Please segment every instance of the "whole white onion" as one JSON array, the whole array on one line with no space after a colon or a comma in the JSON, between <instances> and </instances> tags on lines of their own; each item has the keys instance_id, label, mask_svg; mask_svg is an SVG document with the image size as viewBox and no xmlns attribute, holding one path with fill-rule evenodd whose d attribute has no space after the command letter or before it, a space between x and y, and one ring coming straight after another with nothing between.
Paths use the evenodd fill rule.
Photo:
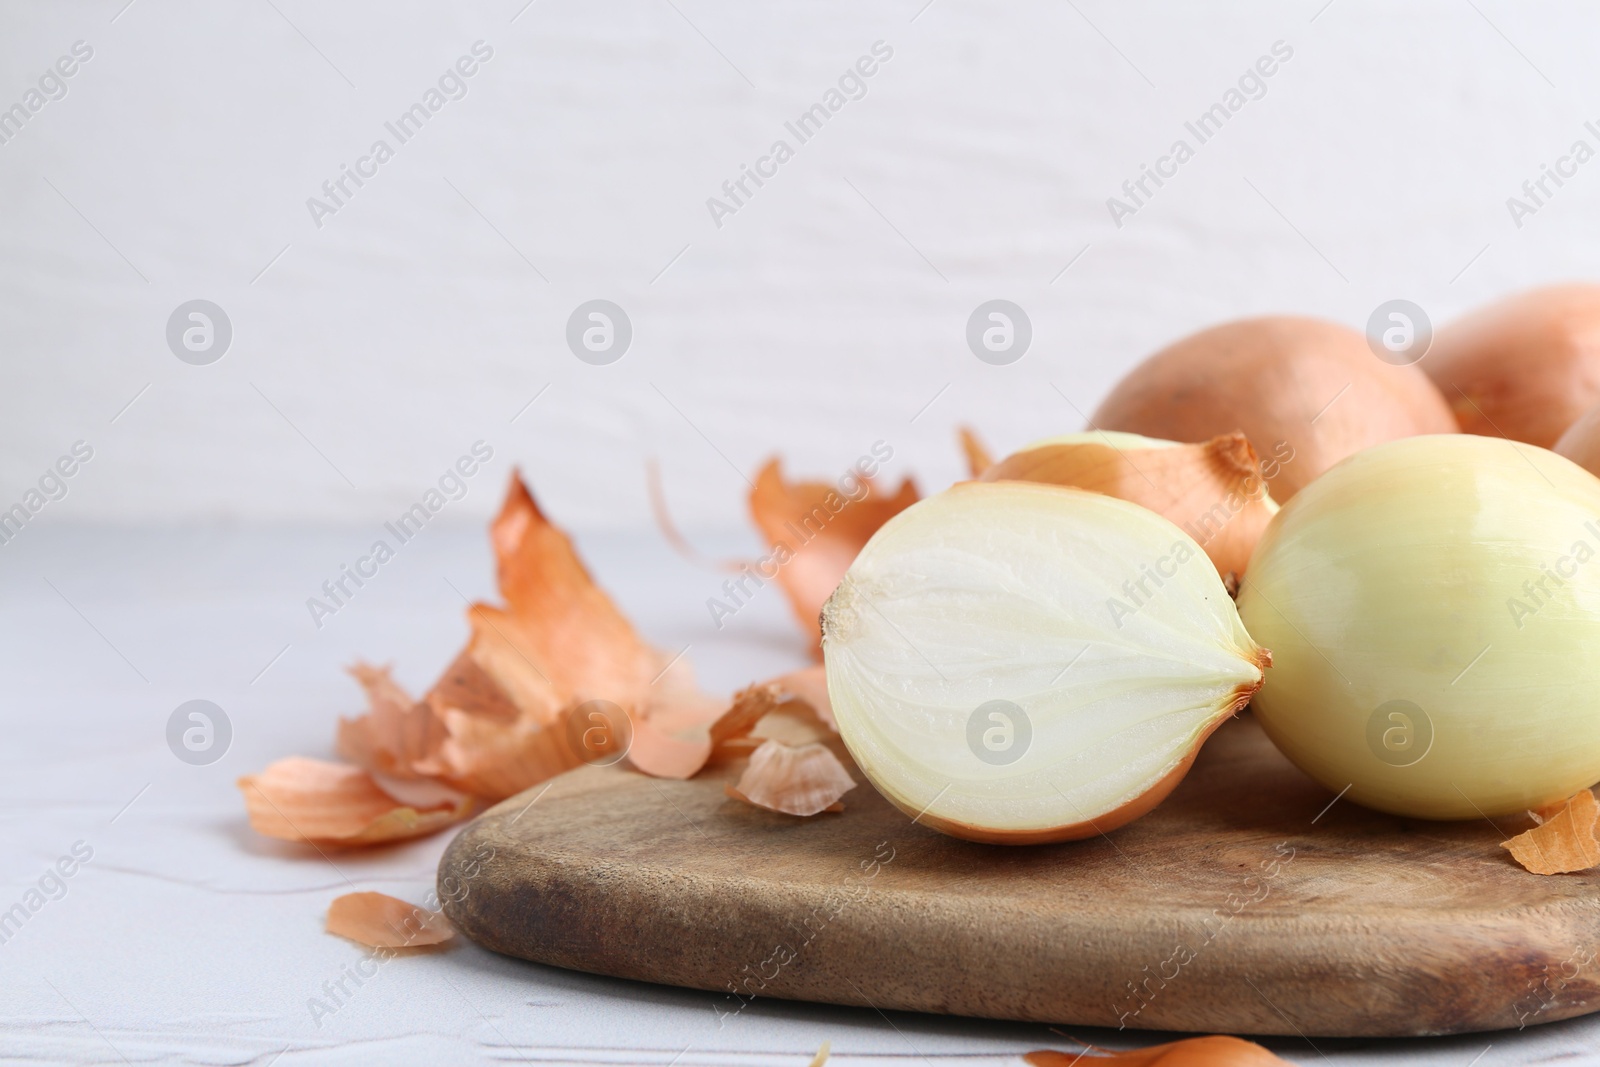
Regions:
<instances>
[{"instance_id":1,"label":"whole white onion","mask_svg":"<svg viewBox=\"0 0 1600 1067\"><path fill-rule=\"evenodd\" d=\"M1237 603L1251 637L1273 650L1275 667L1252 703L1265 730L1289 758L1324 785L1368 806L1402 815L1449 819L1505 816L1561 799L1600 780L1600 480L1558 455L1534 446L1466 434L1407 438L1367 449L1333 467L1283 506L1262 535Z\"/></svg>"}]
</instances>

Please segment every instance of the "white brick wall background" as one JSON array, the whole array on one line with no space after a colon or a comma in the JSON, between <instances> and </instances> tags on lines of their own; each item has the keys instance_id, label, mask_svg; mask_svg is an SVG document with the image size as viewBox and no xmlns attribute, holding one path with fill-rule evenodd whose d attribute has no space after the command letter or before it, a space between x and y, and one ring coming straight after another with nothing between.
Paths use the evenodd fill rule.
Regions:
<instances>
[{"instance_id":1,"label":"white brick wall background","mask_svg":"<svg viewBox=\"0 0 1600 1067\"><path fill-rule=\"evenodd\" d=\"M1518 228L1505 201L1581 138L1598 147L1594 9L1472 0L1394 6L1343 0L1285 4L974 3L969 0L741 5L692 0L327 6L287 0L211 4L116 0L106 5L12 5L0 14L0 108L19 103L79 40L94 53L0 150L0 500L12 502L80 438L95 452L45 521L378 520L412 502L477 439L496 449L495 489L471 491L456 517L475 522L495 505L506 460L521 463L558 520L578 529L649 527L644 462L659 459L672 507L687 528L741 526L745 475L774 452L800 472L833 474L878 438L897 450L889 469L936 488L961 473L952 427L968 421L1001 450L1078 426L1122 371L1166 341L1228 317L1293 310L1360 325L1381 300L1407 296L1440 321L1510 289L1591 275L1600 165L1579 171ZM1010 367L981 364L963 342L968 314L995 297L1018 302L1034 325L1030 352ZM568 314L594 297L616 301L634 324L631 349L613 366L584 365L563 342ZM209 367L180 363L164 341L168 315L194 297L217 302L234 327L226 357ZM384 130L479 40L494 52L408 143ZM785 129L879 41L893 53L812 139L802 144ZM1185 128L1275 48L1293 53L1203 145ZM1182 137L1195 154L1118 228L1106 202ZM718 226L706 202L782 137L795 155ZM319 227L306 202L384 137L395 153Z\"/></svg>"}]
</instances>

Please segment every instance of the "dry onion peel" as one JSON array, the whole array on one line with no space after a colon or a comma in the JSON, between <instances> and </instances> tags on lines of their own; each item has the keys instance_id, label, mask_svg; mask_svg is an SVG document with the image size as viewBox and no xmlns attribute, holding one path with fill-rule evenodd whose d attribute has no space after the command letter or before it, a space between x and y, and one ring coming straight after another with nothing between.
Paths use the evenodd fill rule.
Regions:
<instances>
[{"instance_id":1,"label":"dry onion peel","mask_svg":"<svg viewBox=\"0 0 1600 1067\"><path fill-rule=\"evenodd\" d=\"M455 931L444 915L378 892L355 892L342 895L331 902L326 918L326 931L368 947L390 949L417 948L439 944L454 937Z\"/></svg>"},{"instance_id":2,"label":"dry onion peel","mask_svg":"<svg viewBox=\"0 0 1600 1067\"><path fill-rule=\"evenodd\" d=\"M775 688L785 703L797 702L804 705L823 725L836 730L827 689L826 673L823 665L817 664L775 678L769 684Z\"/></svg>"},{"instance_id":3,"label":"dry onion peel","mask_svg":"<svg viewBox=\"0 0 1600 1067\"><path fill-rule=\"evenodd\" d=\"M721 755L753 748L751 735L758 723L780 705L781 698L776 686L769 684L755 684L736 694L728 710L711 725L708 732L715 754Z\"/></svg>"},{"instance_id":4,"label":"dry onion peel","mask_svg":"<svg viewBox=\"0 0 1600 1067\"><path fill-rule=\"evenodd\" d=\"M749 763L737 783L725 787L728 795L761 808L798 816L812 816L824 811L841 810L839 799L856 785L838 758L823 744L815 743L794 747L777 740L766 740L751 754Z\"/></svg>"},{"instance_id":5,"label":"dry onion peel","mask_svg":"<svg viewBox=\"0 0 1600 1067\"><path fill-rule=\"evenodd\" d=\"M358 664L352 670L368 695L369 711L338 726L338 749L351 765L293 757L239 780L253 828L267 836L326 845L372 844L427 834L466 817L478 797L497 801L616 748L579 752L573 737L589 735L571 727L590 701L609 701L642 730L634 765L673 776L686 776L702 765L710 744L696 739L721 708L696 688L685 660L673 660L647 644L590 576L569 539L546 519L518 474L513 473L503 508L490 529L506 608L472 605L472 638L421 702L413 701L384 669Z\"/></svg>"},{"instance_id":6,"label":"dry onion peel","mask_svg":"<svg viewBox=\"0 0 1600 1067\"><path fill-rule=\"evenodd\" d=\"M1405 816L1452 819L1507 816L1560 800L1600 779L1600 546L1600 481L1559 456L1534 446L1460 433L1390 442L1349 458L1284 506L1262 537L1237 603L1250 633L1274 649L1276 666L1253 703L1258 719L1280 750L1321 784L1367 806Z\"/></svg>"},{"instance_id":7,"label":"dry onion peel","mask_svg":"<svg viewBox=\"0 0 1600 1067\"><path fill-rule=\"evenodd\" d=\"M514 475L503 508L491 528L505 608L476 603L469 611L473 640L427 701L439 711L450 735L428 768L451 783L492 799L507 797L588 760L610 755L614 749L579 751L573 739L588 734L572 725L573 717L590 715L595 700L608 703L603 715L628 721L611 723L617 745L628 743L630 764L646 773L676 778L694 774L710 752L703 730L721 708L695 686L686 660L674 660L643 641L617 606L594 582L568 537L547 520L520 477Z\"/></svg>"},{"instance_id":8,"label":"dry onion peel","mask_svg":"<svg viewBox=\"0 0 1600 1067\"><path fill-rule=\"evenodd\" d=\"M793 744L803 744L837 735L827 698L825 672L820 664L747 687L735 695L728 709L711 724L707 732L711 743L710 760L722 760L748 755L772 737Z\"/></svg>"},{"instance_id":9,"label":"dry onion peel","mask_svg":"<svg viewBox=\"0 0 1600 1067\"><path fill-rule=\"evenodd\" d=\"M958 439L972 479L980 478L995 462L991 453L971 428L963 426L958 428Z\"/></svg>"},{"instance_id":10,"label":"dry onion peel","mask_svg":"<svg viewBox=\"0 0 1600 1067\"><path fill-rule=\"evenodd\" d=\"M1093 492L1044 484L965 482L919 504L887 523L864 549L824 611L824 652L837 728L858 766L890 801L930 826L972 840L1019 844L1083 838L1112 829L1155 807L1185 774L1201 742L1259 689L1272 656L1246 633L1214 567L1181 529L1145 508Z\"/></svg>"},{"instance_id":11,"label":"dry onion peel","mask_svg":"<svg viewBox=\"0 0 1600 1067\"><path fill-rule=\"evenodd\" d=\"M320 845L361 845L400 840L429 834L465 817L470 812L471 799L441 803L420 810L402 803L382 790L370 774L360 767L301 757L292 757L274 762L259 774L244 776L238 780L252 827L265 836Z\"/></svg>"},{"instance_id":12,"label":"dry onion peel","mask_svg":"<svg viewBox=\"0 0 1600 1067\"><path fill-rule=\"evenodd\" d=\"M1532 873L1549 875L1587 870L1600 864L1600 841L1596 837L1596 824L1600 817L1600 809L1591 790L1585 789L1578 792L1556 810L1533 814L1538 823L1535 827L1501 843L1516 862Z\"/></svg>"},{"instance_id":13,"label":"dry onion peel","mask_svg":"<svg viewBox=\"0 0 1600 1067\"><path fill-rule=\"evenodd\" d=\"M389 667L376 667L359 662L348 668L368 696L369 712L354 719L339 719L335 745L340 756L371 771L403 779L422 777L416 766L434 756L446 736L445 728L428 704L416 702L393 680Z\"/></svg>"},{"instance_id":14,"label":"dry onion peel","mask_svg":"<svg viewBox=\"0 0 1600 1067\"><path fill-rule=\"evenodd\" d=\"M423 700L439 717L453 709L478 718L510 722L518 716L518 709L498 682L493 679L475 659L470 646L461 651L453 662L448 666Z\"/></svg>"},{"instance_id":15,"label":"dry onion peel","mask_svg":"<svg viewBox=\"0 0 1600 1067\"><path fill-rule=\"evenodd\" d=\"M894 495L883 494L869 477L860 479L866 491L860 499L850 500L840 494L838 486L823 482L791 482L785 479L775 458L759 471L748 501L752 518L772 547L776 576L800 625L817 641L820 635L817 621L822 607L862 546L883 523L918 500L919 492L909 479L903 481Z\"/></svg>"},{"instance_id":16,"label":"dry onion peel","mask_svg":"<svg viewBox=\"0 0 1600 1067\"><path fill-rule=\"evenodd\" d=\"M750 686L736 695L730 707L712 726L710 731L714 743L719 745L751 734L766 717L776 714L807 722L826 732L837 733L826 689L826 672L821 664Z\"/></svg>"},{"instance_id":17,"label":"dry onion peel","mask_svg":"<svg viewBox=\"0 0 1600 1067\"><path fill-rule=\"evenodd\" d=\"M1278 506L1268 493L1261 462L1243 433L1223 434L1201 444L1185 444L1116 432L1088 432L1039 441L989 467L980 478L985 481L1012 479L1065 485L1099 492L1145 506L1177 524L1203 547L1221 574L1244 574L1253 548Z\"/></svg>"},{"instance_id":18,"label":"dry onion peel","mask_svg":"<svg viewBox=\"0 0 1600 1067\"><path fill-rule=\"evenodd\" d=\"M1264 461L1277 467L1271 490L1281 504L1337 461L1370 445L1418 434L1455 432L1458 428L1443 395L1417 366L1394 366L1377 359L1361 334L1340 325L1307 318L1280 316L1230 322L1189 336L1152 355L1121 380L1091 418L1089 426L1187 442L1200 442L1234 431L1243 432Z\"/></svg>"},{"instance_id":19,"label":"dry onion peel","mask_svg":"<svg viewBox=\"0 0 1600 1067\"><path fill-rule=\"evenodd\" d=\"M472 794L495 800L510 796L582 763L564 728L524 717L508 721L472 715L457 709L449 709L442 716L449 735L435 758L422 766L443 781Z\"/></svg>"},{"instance_id":20,"label":"dry onion peel","mask_svg":"<svg viewBox=\"0 0 1600 1067\"><path fill-rule=\"evenodd\" d=\"M704 767L711 755L712 745L709 735L704 731L679 733L669 732L648 719L639 719L633 723L632 744L628 751L629 762L637 769L654 777L674 779L688 779Z\"/></svg>"},{"instance_id":21,"label":"dry onion peel","mask_svg":"<svg viewBox=\"0 0 1600 1067\"><path fill-rule=\"evenodd\" d=\"M1044 1050L1028 1053L1023 1057L1031 1067L1073 1067L1078 1064L1088 1067L1105 1063L1119 1067L1285 1067L1287 1062L1258 1044L1227 1035L1210 1035L1120 1052L1071 1053L1053 1050Z\"/></svg>"},{"instance_id":22,"label":"dry onion peel","mask_svg":"<svg viewBox=\"0 0 1600 1067\"><path fill-rule=\"evenodd\" d=\"M463 809L469 805L470 795L436 779L425 777L399 777L375 771L368 771L369 776L379 788L400 803L420 811L429 811L449 807Z\"/></svg>"},{"instance_id":23,"label":"dry onion peel","mask_svg":"<svg viewBox=\"0 0 1600 1067\"><path fill-rule=\"evenodd\" d=\"M670 658L646 644L610 598L595 584L568 537L546 519L520 477L514 476L503 507L490 530L496 554L500 589L508 607L503 613L488 608L486 619L533 665L555 695L558 708L575 699L605 698L629 709L641 707L654 680L669 666ZM522 708L549 715L550 708Z\"/></svg>"},{"instance_id":24,"label":"dry onion peel","mask_svg":"<svg viewBox=\"0 0 1600 1067\"><path fill-rule=\"evenodd\" d=\"M371 844L427 834L466 817L478 797L497 801L589 760L626 754L634 768L661 777L686 778L700 771L712 753L711 725L724 708L696 688L686 661L669 658L648 645L590 576L569 539L548 522L520 477L514 473L504 505L490 530L506 608L476 603L468 612L473 637L422 701L413 701L385 669L358 664L351 670L368 694L369 712L339 724L338 748L352 765L293 757L239 780L253 827L267 836L326 845ZM770 712L813 724L824 734L832 724L819 667L783 676L761 687L761 711L724 741L730 754L744 754L762 742L750 734ZM835 539L875 518L892 502L877 502L875 512L835 526ZM596 706L610 727L600 748L588 745Z\"/></svg>"}]
</instances>

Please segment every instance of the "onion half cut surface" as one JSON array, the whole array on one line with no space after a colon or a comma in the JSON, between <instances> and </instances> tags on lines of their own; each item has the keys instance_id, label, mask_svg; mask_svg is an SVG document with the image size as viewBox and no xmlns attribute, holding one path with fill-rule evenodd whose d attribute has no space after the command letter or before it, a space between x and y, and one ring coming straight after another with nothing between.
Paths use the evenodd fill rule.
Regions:
<instances>
[{"instance_id":1,"label":"onion half cut surface","mask_svg":"<svg viewBox=\"0 0 1600 1067\"><path fill-rule=\"evenodd\" d=\"M1005 481L963 483L913 506L886 523L866 545L823 610L823 647L829 690L840 734L864 774L891 801L923 824L972 841L1021 844L1077 839L1108 831L1149 811L1181 781L1202 741L1260 688L1271 654L1251 640L1206 553L1177 526L1146 508L1097 493L1054 485Z\"/></svg>"}]
</instances>

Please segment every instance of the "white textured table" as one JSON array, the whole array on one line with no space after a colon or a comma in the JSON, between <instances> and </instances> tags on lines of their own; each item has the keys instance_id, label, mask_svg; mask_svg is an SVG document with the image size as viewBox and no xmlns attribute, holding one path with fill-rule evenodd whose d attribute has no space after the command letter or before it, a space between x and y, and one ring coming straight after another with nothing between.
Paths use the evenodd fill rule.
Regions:
<instances>
[{"instance_id":1,"label":"white textured table","mask_svg":"<svg viewBox=\"0 0 1600 1067\"><path fill-rule=\"evenodd\" d=\"M598 978L501 958L471 946L389 962L318 1020L307 1004L365 955L355 946L320 930L326 903L352 886L421 900L447 835L387 850L336 854L333 859L257 837L246 825L233 778L288 753L328 754L335 715L358 708L360 694L339 668L355 657L394 661L408 686L420 691L456 650L465 633L460 597L490 594L490 564L481 529L430 527L320 632L312 627L303 601L370 532L366 528L172 531L83 528L40 521L0 552L0 675L6 683L0 909L25 900L49 867L81 840L94 855L0 944L0 1063L415 1064L502 1062L801 1066L825 1039L842 1067L871 1062L1014 1063L1022 1051L1072 1045L1047 1028L759 1000L719 1029L712 994ZM601 580L660 646L689 649L707 687L723 691L797 663L799 647L782 600L768 589L718 634L703 605L721 577L684 563L652 536L585 538L581 545ZM1405 1062L1453 1067L1600 1058L1600 1018L1506 1033L1417 1042L1272 1040L1271 1047L1297 1063ZM178 704L197 697L216 701L229 714L235 737L222 760L199 768L176 760L164 742L165 721ZM1077 1037L1120 1048L1151 1036L1076 1030ZM726 538L707 547L735 552L748 543Z\"/></svg>"}]
</instances>

